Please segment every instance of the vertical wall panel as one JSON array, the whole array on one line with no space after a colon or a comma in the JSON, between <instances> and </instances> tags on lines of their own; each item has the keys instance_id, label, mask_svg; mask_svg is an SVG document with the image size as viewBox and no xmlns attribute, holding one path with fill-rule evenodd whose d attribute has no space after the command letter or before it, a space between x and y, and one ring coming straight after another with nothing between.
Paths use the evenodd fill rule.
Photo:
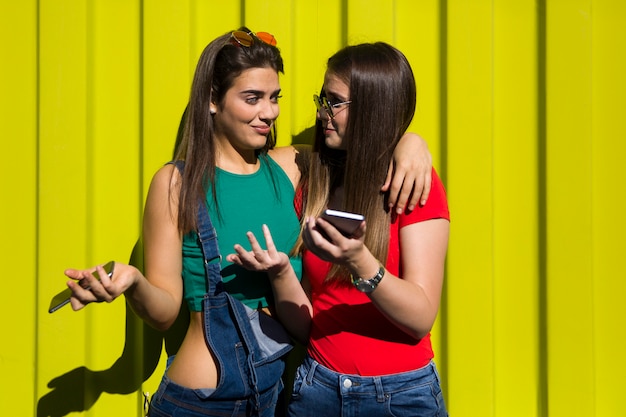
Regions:
<instances>
[{"instance_id":1,"label":"vertical wall panel","mask_svg":"<svg viewBox=\"0 0 626 417\"><path fill-rule=\"evenodd\" d=\"M448 320L447 351L448 401L450 414L461 415L467 412L467 404L472 404L472 415L492 416L494 399L494 359L493 310L494 306L493 223L494 208L493 137L493 55L492 10L490 1L448 1L447 91L448 167L447 187L452 220L448 260L447 290ZM468 375L472 375L471 382L472 389L468 389Z\"/></svg>"},{"instance_id":2,"label":"vertical wall panel","mask_svg":"<svg viewBox=\"0 0 626 417\"><path fill-rule=\"evenodd\" d=\"M140 233L139 227L142 209L140 174L140 92L139 51L140 19L138 2L100 0L88 2L88 108L87 112L89 147L87 152L89 177L88 210L90 217L88 233L91 249L89 265L115 260L127 262ZM135 409L137 400L133 395L110 395L137 391L141 386L141 357L132 360L124 355L126 343L131 346L137 341L126 333L126 307L123 302L112 305L100 305L84 310L90 323L87 327L86 366L94 372L94 391L86 395L97 399L98 405L91 415L104 416L114 414L116 410Z\"/></svg>"},{"instance_id":3,"label":"vertical wall panel","mask_svg":"<svg viewBox=\"0 0 626 417\"><path fill-rule=\"evenodd\" d=\"M108 253L117 259L125 259L129 257L132 246L139 235L139 222L142 212L143 202L140 197L141 185L137 178L140 168L141 134L139 121L141 105L140 60L140 11L138 2L100 0L91 2L89 10L90 32L88 49L90 70L89 79L88 105L89 139L91 143L88 155L93 184L89 210L93 212L94 222L91 226L98 232L93 241L94 251L98 253ZM101 259L102 264L109 259Z\"/></svg>"},{"instance_id":4,"label":"vertical wall panel","mask_svg":"<svg viewBox=\"0 0 626 417\"><path fill-rule=\"evenodd\" d=\"M377 41L378 40L390 43L394 42L393 32L394 26L394 4L391 2L379 2L375 0L362 0L360 1L347 1L347 17L348 43L356 43Z\"/></svg>"},{"instance_id":5,"label":"vertical wall panel","mask_svg":"<svg viewBox=\"0 0 626 417\"><path fill-rule=\"evenodd\" d=\"M442 76L441 57L443 44L440 38L441 24L440 6L438 1L434 0L416 2L412 0L396 1L394 13L394 45L406 55L410 62L416 79L417 91L417 108L410 129L421 134L424 138L428 139L430 150L433 155L434 165L437 170L441 170L441 142L440 121L442 116L440 110L441 103L443 99L440 95L440 85Z\"/></svg>"},{"instance_id":6,"label":"vertical wall panel","mask_svg":"<svg viewBox=\"0 0 626 417\"><path fill-rule=\"evenodd\" d=\"M493 104L493 240L493 258L494 285L493 289L494 385L493 416L530 417L537 414L538 350L538 232L536 227L538 219L537 154L537 77L536 2L529 0L512 2L503 0L494 2L493 47L494 55L492 84Z\"/></svg>"},{"instance_id":7,"label":"vertical wall panel","mask_svg":"<svg viewBox=\"0 0 626 417\"><path fill-rule=\"evenodd\" d=\"M143 31L141 35L142 55L141 59L142 71L142 140L144 187L144 199L152 176L163 163L170 159L173 151L172 138L175 138L181 116L188 100L192 76L189 69L191 51L190 34L191 21L189 1L178 1L158 0L156 1L142 2L142 11L141 22Z\"/></svg>"},{"instance_id":8,"label":"vertical wall panel","mask_svg":"<svg viewBox=\"0 0 626 417\"><path fill-rule=\"evenodd\" d=\"M303 138L298 136L315 124L315 106L312 99L313 94L318 94L323 81L323 76L325 65L324 54L320 53L320 49L328 46L331 41L325 34L317 36L311 36L312 33L317 33L320 27L327 24L329 19L336 19L336 14L325 13L325 6L317 2L293 2L290 32L284 41L288 42L290 52L285 63L287 73L291 82L287 84L281 82L284 90L279 125L289 124L291 128L291 136L301 142ZM285 118L285 107L290 108L290 119ZM281 51L285 50L281 46Z\"/></svg>"},{"instance_id":9,"label":"vertical wall panel","mask_svg":"<svg viewBox=\"0 0 626 417\"><path fill-rule=\"evenodd\" d=\"M0 315L2 319L2 346L0 350L0 382L0 406L7 415L32 415L37 392L36 357L38 299L42 294L37 282L37 247L36 243L37 221L37 37L38 30L36 1L19 2L0 2L0 141L4 157L0 166L0 263L3 267L2 286L0 293Z\"/></svg>"},{"instance_id":10,"label":"vertical wall panel","mask_svg":"<svg viewBox=\"0 0 626 417\"><path fill-rule=\"evenodd\" d=\"M86 111L87 107L87 10L85 1L79 0L60 2L43 0L39 2L39 92L39 176L38 193L39 197L38 218L39 224L38 243L38 285L41 296L38 307L37 372L38 412L60 415L89 408L91 398L85 392L90 389L83 366L86 362L87 352L85 348L88 342L85 332L89 317L84 314L72 315L68 306L53 315L46 313L50 298L64 287L65 279L61 272L71 265L83 266L87 264L89 251L87 223L88 216L87 165L86 157L88 148ZM78 394L71 398L66 395L73 390Z\"/></svg>"},{"instance_id":11,"label":"vertical wall panel","mask_svg":"<svg viewBox=\"0 0 626 417\"><path fill-rule=\"evenodd\" d=\"M221 3L217 1L209 1L195 0L190 2L190 25L189 29L190 33L191 53L189 58L188 67L190 75L189 84L191 83L197 61L201 53L209 42L216 37L240 26L242 22L240 21L242 12L239 2L230 2L227 6L223 5L217 9L216 6Z\"/></svg>"},{"instance_id":12,"label":"vertical wall panel","mask_svg":"<svg viewBox=\"0 0 626 417\"><path fill-rule=\"evenodd\" d=\"M162 376L166 356L175 352L176 333L161 334L143 325L122 302L92 306L75 314L68 306L53 315L46 313L50 297L64 287L63 268L116 260L127 262L140 232L142 207L152 174L170 158L180 117L186 103L196 62L209 40L241 25L275 34L285 62L278 143L285 144L313 125L315 113L311 97L321 87L326 59L346 43L388 41L404 52L413 66L418 87L418 108L411 128L426 137L437 167L446 182L452 217L444 299L432 338L451 416L614 417L626 413L620 378L626 371L624 325L626 226L625 168L626 58L625 6L620 0L520 1L397 0L383 3L365 0L219 2L202 0L168 1L42 0L0 3L0 129L6 157L1 169L3 198L0 213L5 289L2 293L5 341L0 348L0 410L11 415L141 416L143 392L153 393Z\"/></svg>"},{"instance_id":13,"label":"vertical wall panel","mask_svg":"<svg viewBox=\"0 0 626 417\"><path fill-rule=\"evenodd\" d=\"M613 416L624 414L626 407L621 380L626 373L626 337L623 332L626 315L626 304L623 296L626 292L626 258L625 254L626 214L626 170L624 164L626 160L626 105L626 81L623 76L626 72L626 32L622 26L626 15L626 4L618 0L593 1L592 30L592 53L593 57L592 80L592 143L591 147L592 179L592 240L593 244L591 262L593 266L592 285L593 321L593 332L582 336L592 338L593 352L594 416Z\"/></svg>"},{"instance_id":14,"label":"vertical wall panel","mask_svg":"<svg viewBox=\"0 0 626 417\"><path fill-rule=\"evenodd\" d=\"M547 319L548 339L548 369L549 415L555 417L577 415L593 415L593 401L572 401L572 398L592 399L594 395L593 384L593 347L591 339L583 335L593 334L592 276L591 245L591 148L591 0L547 2L547 17L547 167L547 281L548 315Z\"/></svg>"}]
</instances>

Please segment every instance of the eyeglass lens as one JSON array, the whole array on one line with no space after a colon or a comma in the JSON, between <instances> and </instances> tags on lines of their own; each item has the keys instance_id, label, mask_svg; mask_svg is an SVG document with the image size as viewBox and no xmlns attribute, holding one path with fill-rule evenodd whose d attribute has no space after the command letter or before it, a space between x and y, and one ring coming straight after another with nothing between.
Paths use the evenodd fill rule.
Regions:
<instances>
[{"instance_id":1,"label":"eyeglass lens","mask_svg":"<svg viewBox=\"0 0 626 417\"><path fill-rule=\"evenodd\" d=\"M333 118L333 114L332 107L328 101L325 96L321 96L315 95L313 97L316 105L317 111L320 112L320 115L323 115L323 113L327 114L330 118Z\"/></svg>"}]
</instances>

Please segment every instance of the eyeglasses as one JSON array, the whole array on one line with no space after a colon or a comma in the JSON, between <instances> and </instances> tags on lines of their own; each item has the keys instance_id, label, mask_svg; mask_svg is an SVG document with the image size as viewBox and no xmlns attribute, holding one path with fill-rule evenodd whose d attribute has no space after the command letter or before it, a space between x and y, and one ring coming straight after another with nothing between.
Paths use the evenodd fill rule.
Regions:
<instances>
[{"instance_id":1,"label":"eyeglasses","mask_svg":"<svg viewBox=\"0 0 626 417\"><path fill-rule=\"evenodd\" d=\"M321 97L317 95L313 95L314 102L316 106L317 110L322 117L325 113L332 120L338 113L346 108L352 101L350 100L337 103L331 103L323 94ZM334 113L333 109L341 109L338 111Z\"/></svg>"},{"instance_id":2,"label":"eyeglasses","mask_svg":"<svg viewBox=\"0 0 626 417\"><path fill-rule=\"evenodd\" d=\"M248 33L243 31L233 31L230 37L240 45L246 47L250 47L253 43L255 37L265 43L272 46L276 46L277 41L273 35L267 32L259 32L255 33L251 32Z\"/></svg>"}]
</instances>

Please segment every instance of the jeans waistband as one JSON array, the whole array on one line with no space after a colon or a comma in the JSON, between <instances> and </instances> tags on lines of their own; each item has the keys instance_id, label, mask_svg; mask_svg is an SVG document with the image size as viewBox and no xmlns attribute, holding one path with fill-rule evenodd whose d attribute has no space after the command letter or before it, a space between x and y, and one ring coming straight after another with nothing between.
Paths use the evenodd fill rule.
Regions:
<instances>
[{"instance_id":1,"label":"jeans waistband","mask_svg":"<svg viewBox=\"0 0 626 417\"><path fill-rule=\"evenodd\" d=\"M439 378L433 361L423 367L416 370L401 373L378 376L364 376L338 373L322 365L307 355L302 365L305 370L304 383L311 384L314 380L318 383L333 387L337 387L342 393L355 393L368 394L376 393L376 395L381 397L386 393L399 392L419 385L431 383L433 379Z\"/></svg>"}]
</instances>

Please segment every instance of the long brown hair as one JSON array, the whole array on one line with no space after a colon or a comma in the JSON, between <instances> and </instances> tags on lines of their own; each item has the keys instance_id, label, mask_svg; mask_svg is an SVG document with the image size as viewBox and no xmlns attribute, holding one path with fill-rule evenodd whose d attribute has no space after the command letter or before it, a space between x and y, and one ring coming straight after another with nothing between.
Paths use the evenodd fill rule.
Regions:
<instances>
[{"instance_id":1,"label":"long brown hair","mask_svg":"<svg viewBox=\"0 0 626 417\"><path fill-rule=\"evenodd\" d=\"M237 30L249 33L253 39L252 45L246 47L239 44L232 38L231 31L210 42L200 56L195 72L182 132L182 139L175 153L175 160L185 161L185 168L183 173L178 206L178 225L181 232L186 233L196 228L198 204L205 200L209 185L213 191L213 198L217 206L217 199L215 193L215 181L216 159L213 118L210 113L210 103L221 103L226 93L232 86L235 80L243 71L253 68L273 68L276 72L284 73L282 57L278 48L261 41L246 26ZM264 155L276 144L276 125L268 136L266 144L257 154Z\"/></svg>"},{"instance_id":2,"label":"long brown hair","mask_svg":"<svg viewBox=\"0 0 626 417\"><path fill-rule=\"evenodd\" d=\"M327 147L321 122L317 120L314 148L308 180L308 191L306 195L304 215L318 217L328 204L329 197L339 185L344 184L343 210L364 214L367 222L365 244L377 259L384 263L387 257L389 235L390 213L386 205L387 195L380 192L395 147L412 120L416 105L416 87L413 73L406 57L397 49L386 43L379 42L348 46L339 51L328 60L326 73L336 76L349 86L350 102L345 134L346 152ZM334 264L329 279L347 275L347 271Z\"/></svg>"}]
</instances>

